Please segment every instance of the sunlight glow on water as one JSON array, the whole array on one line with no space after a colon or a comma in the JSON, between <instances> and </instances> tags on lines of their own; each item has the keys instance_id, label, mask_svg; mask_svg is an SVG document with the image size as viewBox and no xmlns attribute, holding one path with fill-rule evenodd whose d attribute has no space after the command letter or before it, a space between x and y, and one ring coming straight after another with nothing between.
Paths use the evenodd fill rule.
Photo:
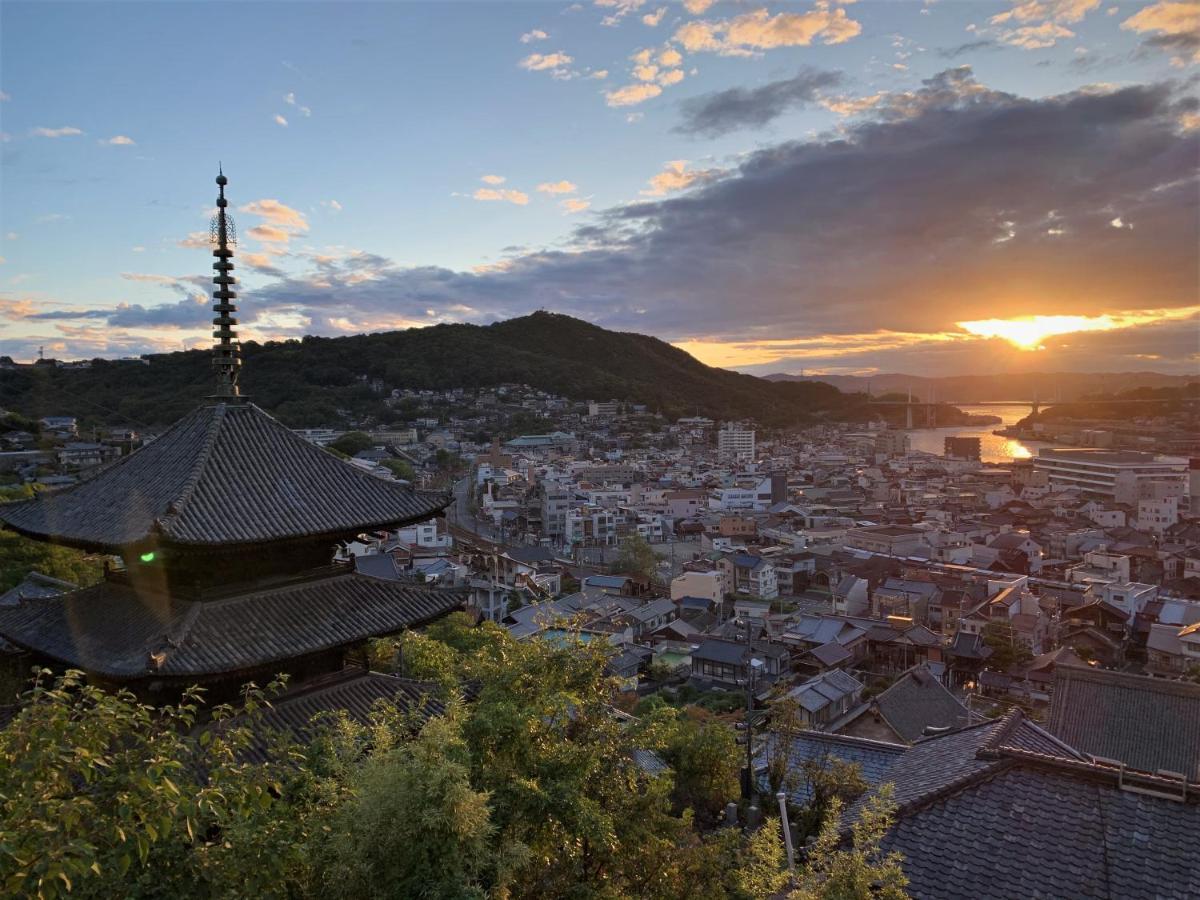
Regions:
<instances>
[{"instance_id":1,"label":"sunlight glow on water","mask_svg":"<svg viewBox=\"0 0 1200 900\"><path fill-rule=\"evenodd\" d=\"M1052 445L1045 442L1025 441L993 435L992 431L1014 424L1029 414L1032 407L1023 403L1003 406L981 406L963 405L959 407L966 413L999 416L1002 421L996 424L980 426L960 426L931 429L915 429L909 432L912 449L942 455L946 436L980 437L981 442L981 457L984 462L1005 463L1015 459L1026 459L1036 455L1040 448Z\"/></svg>"}]
</instances>

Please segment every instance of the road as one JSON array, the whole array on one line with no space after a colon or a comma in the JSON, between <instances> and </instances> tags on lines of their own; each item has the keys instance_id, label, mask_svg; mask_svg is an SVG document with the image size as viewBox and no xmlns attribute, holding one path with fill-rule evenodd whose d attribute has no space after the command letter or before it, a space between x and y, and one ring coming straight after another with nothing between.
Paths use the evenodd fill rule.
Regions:
<instances>
[{"instance_id":1,"label":"road","mask_svg":"<svg viewBox=\"0 0 1200 900\"><path fill-rule=\"evenodd\" d=\"M471 479L465 476L453 485L454 502L447 510L447 521L452 533L465 540L481 539L502 548L508 545L497 533L493 526L472 516L469 507ZM700 549L699 541L670 541L652 545L653 549L662 559L659 566L659 577L668 582L681 572L683 563L691 560ZM618 547L602 547L591 549L589 553L598 553L602 564L598 566L573 563L568 567L577 577L590 574L605 573L620 551Z\"/></svg>"}]
</instances>

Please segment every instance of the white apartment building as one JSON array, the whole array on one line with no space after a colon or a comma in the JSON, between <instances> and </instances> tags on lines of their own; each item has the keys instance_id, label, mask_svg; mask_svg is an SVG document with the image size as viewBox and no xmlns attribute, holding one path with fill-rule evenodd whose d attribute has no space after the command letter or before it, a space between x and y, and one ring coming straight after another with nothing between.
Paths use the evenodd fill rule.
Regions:
<instances>
[{"instance_id":1,"label":"white apartment building","mask_svg":"<svg viewBox=\"0 0 1200 900\"><path fill-rule=\"evenodd\" d=\"M732 462L743 463L753 462L755 457L755 431L734 423L725 423L718 433L718 454L721 459Z\"/></svg>"},{"instance_id":2,"label":"white apartment building","mask_svg":"<svg viewBox=\"0 0 1200 900\"><path fill-rule=\"evenodd\" d=\"M724 596L725 586L723 574L717 570L708 572L685 572L671 581L671 600L678 601L685 597L697 597L707 599L714 605L719 604Z\"/></svg>"},{"instance_id":3,"label":"white apartment building","mask_svg":"<svg viewBox=\"0 0 1200 900\"><path fill-rule=\"evenodd\" d=\"M1186 478L1187 461L1138 451L1113 450L1082 448L1043 448L1033 462L1036 470L1045 471L1052 486L1058 488L1077 488L1086 495L1110 498L1122 503L1135 504L1140 497L1142 482L1179 482L1181 491Z\"/></svg>"}]
</instances>

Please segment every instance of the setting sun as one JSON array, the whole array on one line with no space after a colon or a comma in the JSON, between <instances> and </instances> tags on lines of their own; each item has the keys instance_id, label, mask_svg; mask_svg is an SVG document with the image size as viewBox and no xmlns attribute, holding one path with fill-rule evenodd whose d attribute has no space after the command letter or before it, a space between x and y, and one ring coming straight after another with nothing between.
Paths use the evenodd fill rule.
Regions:
<instances>
[{"instance_id":1,"label":"setting sun","mask_svg":"<svg viewBox=\"0 0 1200 900\"><path fill-rule=\"evenodd\" d=\"M1090 316L1070 315L1038 315L1001 319L992 319L955 322L958 327L975 336L987 338L1003 338L1021 350L1036 350L1042 348L1043 341L1050 337L1072 333L1106 331L1165 320L1187 318L1200 311L1200 307L1184 307L1186 308L1150 310Z\"/></svg>"},{"instance_id":2,"label":"setting sun","mask_svg":"<svg viewBox=\"0 0 1200 900\"><path fill-rule=\"evenodd\" d=\"M983 337L997 337L1005 339L1020 349L1029 350L1039 349L1046 338L1054 335L1086 331L1104 331L1120 327L1119 323L1108 315L1094 317L1067 315L1045 316L1038 315L1009 319L993 319L955 323L971 334Z\"/></svg>"}]
</instances>

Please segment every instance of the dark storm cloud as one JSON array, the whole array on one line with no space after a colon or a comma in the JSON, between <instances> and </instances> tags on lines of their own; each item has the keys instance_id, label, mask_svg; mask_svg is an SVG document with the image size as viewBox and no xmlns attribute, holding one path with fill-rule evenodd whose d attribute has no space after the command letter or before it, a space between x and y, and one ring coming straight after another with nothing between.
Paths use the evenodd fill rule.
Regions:
<instances>
[{"instance_id":1,"label":"dark storm cloud","mask_svg":"<svg viewBox=\"0 0 1200 900\"><path fill-rule=\"evenodd\" d=\"M1200 134L1181 130L1180 115L1196 107L1169 83L1028 99L986 89L963 66L930 79L918 90L878 98L870 118L817 140L784 142L752 154L723 178L681 194L610 209L576 232L568 249L528 254L476 275L433 267L401 268L380 257L330 262L307 277L281 280L246 294L248 308L293 307L317 321L338 317L384 323L400 319L489 321L542 308L575 314L604 325L667 337L768 338L890 329L913 332L953 330L956 321L1036 314L1078 314L1193 305L1198 294L1196 172Z\"/></svg>"},{"instance_id":2,"label":"dark storm cloud","mask_svg":"<svg viewBox=\"0 0 1200 900\"><path fill-rule=\"evenodd\" d=\"M694 136L714 137L742 128L764 126L790 109L806 106L816 100L823 89L834 87L842 83L843 73L804 67L792 78L772 82L756 88L735 88L701 95L681 103L683 120L673 131Z\"/></svg>"}]
</instances>

